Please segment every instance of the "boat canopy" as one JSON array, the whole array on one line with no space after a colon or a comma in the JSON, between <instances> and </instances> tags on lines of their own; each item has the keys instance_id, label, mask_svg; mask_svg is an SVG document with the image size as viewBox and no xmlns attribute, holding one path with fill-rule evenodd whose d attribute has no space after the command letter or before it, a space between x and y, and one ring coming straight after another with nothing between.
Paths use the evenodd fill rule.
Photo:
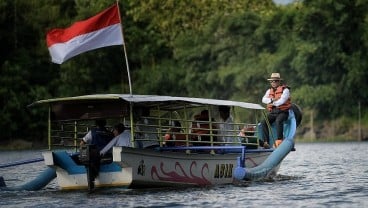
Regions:
<instances>
[{"instance_id":1,"label":"boat canopy","mask_svg":"<svg viewBox=\"0 0 368 208\"><path fill-rule=\"evenodd\" d=\"M170 108L175 108L171 110L175 110L181 106L180 103L188 105L198 106L199 105L205 105L228 106L235 106L247 109L263 110L265 108L258 104L244 102L225 100L213 99L201 98L179 97L171 96L149 95L141 95L119 94L96 94L94 95L88 95L72 97L57 98L53 99L40 100L33 103L28 106L31 107L40 104L48 103L49 104L58 104L65 103L73 104L71 103L90 102L88 101L96 102L100 101L107 102L113 102L119 100L138 104L147 105L149 106L151 102L153 106L159 104L157 103L162 103L160 108L165 108L166 110L170 110ZM176 107L172 104L176 103Z\"/></svg>"},{"instance_id":2,"label":"boat canopy","mask_svg":"<svg viewBox=\"0 0 368 208\"><path fill-rule=\"evenodd\" d=\"M159 108L160 110L171 111L180 110L186 108L192 108L204 106L221 106L238 107L246 109L261 110L265 108L258 104L235 101L200 98L178 97L170 96L148 95L113 94L96 94L94 95L86 95L82 96L58 98L42 100L36 101L28 106L31 107L43 104L48 104L51 109L51 120L74 120L95 119L105 117L105 118L110 117L110 118L117 117L125 117L129 116L131 104L135 107Z\"/></svg>"}]
</instances>

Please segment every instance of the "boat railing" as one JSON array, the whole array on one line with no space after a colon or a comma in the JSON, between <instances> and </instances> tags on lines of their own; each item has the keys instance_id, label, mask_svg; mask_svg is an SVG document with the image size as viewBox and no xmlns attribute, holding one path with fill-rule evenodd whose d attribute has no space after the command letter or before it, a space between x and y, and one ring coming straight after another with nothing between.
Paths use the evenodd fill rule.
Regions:
<instances>
[{"instance_id":1,"label":"boat railing","mask_svg":"<svg viewBox=\"0 0 368 208\"><path fill-rule=\"evenodd\" d=\"M146 117L147 119L151 119L152 123L138 123L134 124L132 141L135 145L138 142L157 142L162 147L166 147L170 142L176 146L218 146L233 145L231 146L241 145L253 148L257 148L258 144L256 124L246 123L230 123L231 128L226 130L220 128L220 126L225 124L224 122L212 121L201 121L188 119L184 120L161 117ZM88 132L92 128L91 121L56 121L51 123L51 140L49 143L54 148L73 148L78 149L81 140ZM171 125L172 121L177 121L182 122L178 132L172 131L173 126ZM165 138L165 134L176 135L169 142ZM208 124L207 126L193 125L193 123ZM150 135L151 136L138 136L145 134ZM225 141L220 138L227 138ZM125 127L130 129L130 126Z\"/></svg>"},{"instance_id":2,"label":"boat railing","mask_svg":"<svg viewBox=\"0 0 368 208\"><path fill-rule=\"evenodd\" d=\"M49 141L50 146L53 148L66 148L68 149L73 148L77 149L82 138L87 134L91 127L87 124L82 122L72 121L59 121L55 122L52 122L51 125L50 133L51 141Z\"/></svg>"},{"instance_id":3,"label":"boat railing","mask_svg":"<svg viewBox=\"0 0 368 208\"><path fill-rule=\"evenodd\" d=\"M138 142L141 141L157 141L161 146L166 146L168 142L179 144L182 146L199 146L203 145L207 146L230 145L241 145L252 146L253 148L257 148L259 144L256 134L256 124L236 123L230 123L231 129L224 130L219 127L225 123L223 122L191 120L184 120L158 117L154 117L143 117L146 119L150 119L151 123L147 124L141 123L135 125L140 129L150 129L148 130L135 130L134 134L149 134L155 136L141 137L134 136L134 141ZM173 138L169 141L164 140L166 133L177 136L180 134L181 138ZM182 124L179 128L166 123L172 123L172 121L178 121ZM219 137L227 137L227 141L221 141ZM170 129L175 128L180 129L176 132ZM201 124L208 124L205 128ZM193 125L194 123L200 125Z\"/></svg>"}]
</instances>

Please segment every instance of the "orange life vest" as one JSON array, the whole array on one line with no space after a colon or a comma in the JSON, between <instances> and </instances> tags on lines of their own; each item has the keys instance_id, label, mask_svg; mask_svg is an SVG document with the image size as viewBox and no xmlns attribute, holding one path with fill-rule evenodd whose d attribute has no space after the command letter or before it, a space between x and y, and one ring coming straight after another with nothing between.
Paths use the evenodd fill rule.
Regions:
<instances>
[{"instance_id":1,"label":"orange life vest","mask_svg":"<svg viewBox=\"0 0 368 208\"><path fill-rule=\"evenodd\" d=\"M271 98L276 99L276 100L280 98L282 94L284 89L289 87L285 85L281 85L276 88L276 90L275 90L272 88L270 88L269 95L268 97ZM279 109L283 111L288 110L291 108L291 101L290 96L285 103L277 107ZM274 106L273 106L271 102L271 104L267 104L268 111L271 111Z\"/></svg>"}]
</instances>

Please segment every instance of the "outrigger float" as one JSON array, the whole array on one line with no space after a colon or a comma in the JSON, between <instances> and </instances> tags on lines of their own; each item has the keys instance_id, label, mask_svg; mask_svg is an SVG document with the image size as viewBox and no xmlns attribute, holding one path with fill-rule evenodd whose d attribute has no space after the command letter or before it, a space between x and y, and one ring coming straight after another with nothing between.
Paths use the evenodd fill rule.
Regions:
<instances>
[{"instance_id":1,"label":"outrigger float","mask_svg":"<svg viewBox=\"0 0 368 208\"><path fill-rule=\"evenodd\" d=\"M265 149L259 146L260 128L259 120L264 112L264 108L257 104L225 100L148 95L114 94L103 94L40 100L30 105L30 107L48 105L49 109L48 130L48 151L42 152L45 163L49 168L33 180L23 185L15 187L5 187L5 182L0 183L0 189L11 190L38 190L45 186L56 177L60 189L65 190L89 189L107 187L138 188L181 186L207 186L223 184L232 184L239 180L250 180L275 176L283 159L293 148L296 128L301 119L301 111L295 104L290 110L288 119L284 124L285 141L276 149ZM89 152L90 146L83 147L79 146L81 139L92 127L95 119L105 119L109 127L117 123L123 123L131 134L131 147L113 147L112 154L102 158L98 176L93 183L89 173L91 162ZM219 106L225 106L229 108L234 121L226 123L221 120L219 114ZM138 144L143 142L156 142L157 146L153 148L141 148ZM174 123L180 123L179 131L175 132L170 131ZM201 112L208 113L206 118L195 116ZM165 135L169 132L172 136L171 140L167 142ZM275 133L271 133L270 145L273 144ZM142 110L149 110L149 115L142 114ZM220 127L225 125L229 126L225 130ZM137 135L152 135L148 137L142 137ZM226 137L226 141L219 139ZM138 122L140 119L147 122ZM270 127L273 132L275 127Z\"/></svg>"}]
</instances>

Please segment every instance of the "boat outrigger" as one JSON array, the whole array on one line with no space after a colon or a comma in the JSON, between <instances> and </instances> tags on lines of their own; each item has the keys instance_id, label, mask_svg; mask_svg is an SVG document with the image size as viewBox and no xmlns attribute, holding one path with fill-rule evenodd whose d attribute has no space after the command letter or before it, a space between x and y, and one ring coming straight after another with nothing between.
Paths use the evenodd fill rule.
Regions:
<instances>
[{"instance_id":1,"label":"boat outrigger","mask_svg":"<svg viewBox=\"0 0 368 208\"><path fill-rule=\"evenodd\" d=\"M239 180L272 176L276 174L282 160L290 151L294 144L295 129L301 118L301 111L294 105L284 126L285 140L278 149L265 149L259 146L259 120L262 116L264 108L258 104L225 100L181 97L148 95L112 94L103 94L40 100L29 106L49 105L48 134L48 151L43 152L45 164L50 167L44 175L35 182L37 186L27 185L27 191L41 188L56 176L59 187L63 190L88 189L106 187L120 187L127 188L181 186L206 186L222 184L231 184ZM102 157L98 175L93 182L89 172L91 162L90 145L84 146L79 145L82 138L93 126L93 122L97 119L103 119L107 121L108 127L118 123L123 123L130 133L131 147L113 147L112 153ZM234 121L228 123L220 119L219 107L229 108ZM158 145L151 148L141 148L143 142L154 142ZM270 138L271 146L275 138ZM175 127L178 131L170 131ZM171 136L169 141L167 133ZM227 128L222 127L227 124Z\"/></svg>"}]
</instances>

